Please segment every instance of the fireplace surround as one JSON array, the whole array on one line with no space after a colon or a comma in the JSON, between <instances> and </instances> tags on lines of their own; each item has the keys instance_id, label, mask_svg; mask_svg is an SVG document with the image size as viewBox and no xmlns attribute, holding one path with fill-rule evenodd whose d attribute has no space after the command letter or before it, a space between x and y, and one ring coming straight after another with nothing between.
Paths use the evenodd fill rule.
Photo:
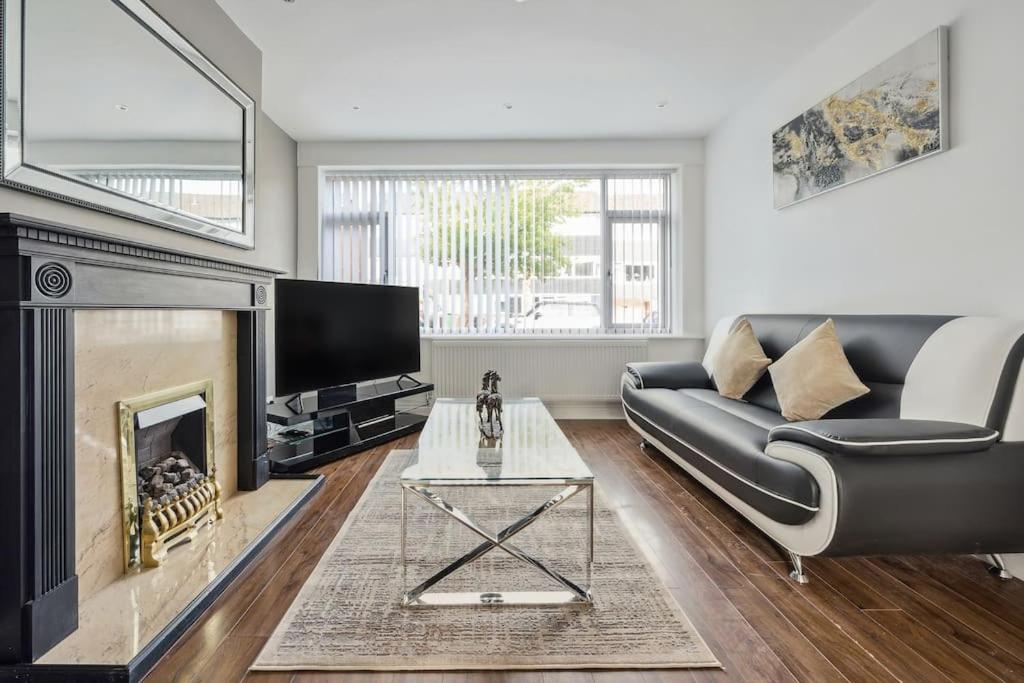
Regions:
<instances>
[{"instance_id":1,"label":"fireplace surround","mask_svg":"<svg viewBox=\"0 0 1024 683\"><path fill-rule=\"evenodd\" d=\"M130 662L80 668L31 664L77 631L80 605L79 554L76 544L76 471L98 467L93 453L83 462L76 455L76 393L91 394L91 374L116 381L137 372L146 391L125 392L98 407L94 417L109 420L116 454L117 400L174 387L188 371L161 372L145 352L129 360L136 366L109 367L110 358L92 358L76 347L76 330L87 343L119 320L145 316L178 329L182 316L214 316L225 321L218 336L208 367L219 373L216 450L202 465L227 492L258 490L268 481L265 416L265 330L270 288L279 271L151 246L13 214L0 214L0 380L8 390L0 399L0 452L6 453L0 479L0 629L0 673L36 678L135 680L191 624L298 507L312 496L313 487L282 508L282 517L267 520L240 556L220 560L221 572L186 607L159 628L158 637L137 647ZM153 352L186 355L176 342L163 349L152 339ZM107 579L90 586L88 596L111 582ZM184 358L176 368L190 370L191 359ZM213 392L202 396L211 414ZM82 357L89 361L88 367L75 367ZM77 492L78 497L96 495L88 490ZM120 517L115 497L111 512ZM207 447L215 440L207 434Z\"/></svg>"}]
</instances>

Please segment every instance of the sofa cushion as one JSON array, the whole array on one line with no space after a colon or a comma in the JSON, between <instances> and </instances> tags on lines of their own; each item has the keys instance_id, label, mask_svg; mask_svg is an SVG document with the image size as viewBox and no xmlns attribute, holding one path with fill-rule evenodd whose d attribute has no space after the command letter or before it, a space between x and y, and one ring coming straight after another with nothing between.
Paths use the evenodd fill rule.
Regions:
<instances>
[{"instance_id":1,"label":"sofa cushion","mask_svg":"<svg viewBox=\"0 0 1024 683\"><path fill-rule=\"evenodd\" d=\"M870 391L859 379L849 363L835 332L834 322L829 319L791 348L768 369L779 400L782 415L789 420L816 420L835 408Z\"/></svg>"},{"instance_id":2,"label":"sofa cushion","mask_svg":"<svg viewBox=\"0 0 1024 683\"><path fill-rule=\"evenodd\" d=\"M741 399L754 385L771 363L771 359L766 356L748 320L745 318L736 324L723 341L714 358L713 375L715 385L719 393L726 398Z\"/></svg>"},{"instance_id":3,"label":"sofa cushion","mask_svg":"<svg viewBox=\"0 0 1024 683\"><path fill-rule=\"evenodd\" d=\"M832 419L785 424L771 428L768 441L788 441L806 444L828 452L846 455L923 455L945 453L963 453L987 450L999 440L999 433L989 428L954 422L908 419Z\"/></svg>"},{"instance_id":4,"label":"sofa cushion","mask_svg":"<svg viewBox=\"0 0 1024 683\"><path fill-rule=\"evenodd\" d=\"M624 408L630 420L678 456L726 489L766 515L782 523L799 524L808 521L817 510L818 487L812 476L800 466L764 456L769 426L785 422L780 416L765 409L722 397L713 390L627 389L623 393Z\"/></svg>"},{"instance_id":5,"label":"sofa cushion","mask_svg":"<svg viewBox=\"0 0 1024 683\"><path fill-rule=\"evenodd\" d=\"M705 389L684 389L681 393L709 404L743 419L764 429L769 430L776 426L788 423L778 412L745 402L727 398L721 395L717 391Z\"/></svg>"}]
</instances>

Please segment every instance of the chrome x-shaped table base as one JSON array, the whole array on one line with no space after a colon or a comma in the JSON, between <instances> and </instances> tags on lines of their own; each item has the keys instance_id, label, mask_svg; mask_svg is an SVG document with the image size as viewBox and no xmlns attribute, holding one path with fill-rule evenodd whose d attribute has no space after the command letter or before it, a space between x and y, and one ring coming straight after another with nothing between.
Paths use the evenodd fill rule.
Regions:
<instances>
[{"instance_id":1,"label":"chrome x-shaped table base","mask_svg":"<svg viewBox=\"0 0 1024 683\"><path fill-rule=\"evenodd\" d=\"M527 604L538 605L579 603L590 604L592 600L589 588L594 551L594 507L592 482L571 483L526 516L493 535L484 530L463 511L450 504L424 485L402 482L401 555L404 589L406 564L406 492L410 492L444 512L482 538L483 542L403 595L403 606L475 605L482 604ZM583 490L588 492L588 532L587 587L580 586L510 542L513 537L531 525L546 513L554 509ZM496 547L542 573L564 588L560 591L534 591L467 593L428 593L432 587L461 568L482 557Z\"/></svg>"}]
</instances>

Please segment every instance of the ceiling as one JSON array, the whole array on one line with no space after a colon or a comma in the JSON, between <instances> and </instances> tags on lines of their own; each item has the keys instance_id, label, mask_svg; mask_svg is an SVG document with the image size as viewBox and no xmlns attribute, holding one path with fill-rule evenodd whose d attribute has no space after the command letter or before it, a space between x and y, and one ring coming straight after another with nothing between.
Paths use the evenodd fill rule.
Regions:
<instances>
[{"instance_id":1,"label":"ceiling","mask_svg":"<svg viewBox=\"0 0 1024 683\"><path fill-rule=\"evenodd\" d=\"M592 138L702 136L736 106L817 43L828 37L870 4L871 0L346 0L216 0L263 52L263 109L296 140L412 140Z\"/></svg>"},{"instance_id":2,"label":"ceiling","mask_svg":"<svg viewBox=\"0 0 1024 683\"><path fill-rule=\"evenodd\" d=\"M24 40L25 78L25 132L27 141L236 141L241 154L242 108L116 4L106 0L34 0L26 4Z\"/></svg>"}]
</instances>

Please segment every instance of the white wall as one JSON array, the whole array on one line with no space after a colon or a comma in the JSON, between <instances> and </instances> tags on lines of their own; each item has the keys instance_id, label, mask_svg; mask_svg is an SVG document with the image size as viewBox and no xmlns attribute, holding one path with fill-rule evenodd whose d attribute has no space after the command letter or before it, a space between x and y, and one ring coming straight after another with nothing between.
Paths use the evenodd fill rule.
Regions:
<instances>
[{"instance_id":1,"label":"white wall","mask_svg":"<svg viewBox=\"0 0 1024 683\"><path fill-rule=\"evenodd\" d=\"M678 308L672 312L677 323L674 337L651 339L648 346L651 360L691 360L699 358L703 347L704 311L704 148L701 140L662 140L638 139L630 140L405 142L303 142L298 144L299 226L298 272L300 277L314 279L318 276L320 211L319 204L320 170L325 167L400 168L422 169L462 167L533 167L670 166L678 170L679 183L674 192L680 199L681 238L674 241L673 265L680 274ZM557 418L621 417L621 410L615 405L558 404L550 401L549 406ZM430 340L423 340L421 378L430 379Z\"/></svg>"},{"instance_id":2,"label":"white wall","mask_svg":"<svg viewBox=\"0 0 1024 683\"><path fill-rule=\"evenodd\" d=\"M261 112L257 118L256 183L256 252L262 263L286 271L284 277L295 277L297 256L297 170L295 164L297 146L295 142L267 116ZM267 315L267 396L275 396L275 322L273 307ZM272 290L270 305L274 303Z\"/></svg>"},{"instance_id":3,"label":"white wall","mask_svg":"<svg viewBox=\"0 0 1024 683\"><path fill-rule=\"evenodd\" d=\"M714 131L707 144L707 329L722 315L735 312L968 313L1022 316L1024 233L1020 200L1024 193L1024 137L1019 133L1024 116L1024 42L1019 34L1024 23L1024 2L1017 0L887 0L878 2L766 87ZM940 24L950 25L951 150L778 211L772 209L771 134L774 129Z\"/></svg>"}]
</instances>

